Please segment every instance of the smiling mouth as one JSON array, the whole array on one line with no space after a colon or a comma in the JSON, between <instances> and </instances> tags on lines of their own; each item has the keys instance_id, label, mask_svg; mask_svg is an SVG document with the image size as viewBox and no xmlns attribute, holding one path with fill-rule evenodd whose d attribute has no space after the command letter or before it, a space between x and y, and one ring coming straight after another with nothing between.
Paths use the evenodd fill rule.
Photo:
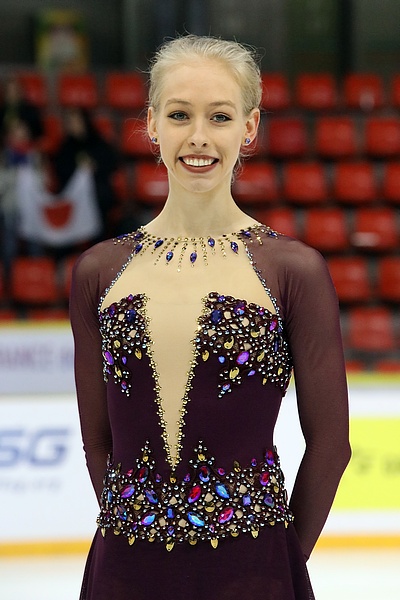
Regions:
<instances>
[{"instance_id":1,"label":"smiling mouth","mask_svg":"<svg viewBox=\"0 0 400 600\"><path fill-rule=\"evenodd\" d=\"M178 159L185 164L185 165L193 167L205 167L210 166L215 163L218 162L218 159L214 158L181 157Z\"/></svg>"}]
</instances>

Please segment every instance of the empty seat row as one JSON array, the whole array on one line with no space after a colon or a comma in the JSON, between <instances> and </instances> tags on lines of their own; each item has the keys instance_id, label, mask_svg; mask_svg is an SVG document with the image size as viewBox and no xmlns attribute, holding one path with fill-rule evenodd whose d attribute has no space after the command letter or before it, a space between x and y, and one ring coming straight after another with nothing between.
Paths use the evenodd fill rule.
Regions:
<instances>
[{"instance_id":1,"label":"empty seat row","mask_svg":"<svg viewBox=\"0 0 400 600\"><path fill-rule=\"evenodd\" d=\"M388 204L400 204L400 162L387 162L382 172L371 162L364 161L336 163L332 168L316 161L302 162L286 162L279 168L272 162L252 160L245 163L239 171L233 184L233 194L236 200L244 204L266 206L286 202L302 206L322 206L332 203L338 203L348 206L359 206L372 205L382 201ZM131 166L123 167L114 175L114 186L118 197L123 201L135 198L151 204L161 204L165 199L168 192L167 172L163 164L158 164L153 160L142 160Z\"/></svg>"},{"instance_id":2,"label":"empty seat row","mask_svg":"<svg viewBox=\"0 0 400 600\"><path fill-rule=\"evenodd\" d=\"M304 215L298 215L296 210L286 207L273 208L253 211L254 217L259 221L265 223L275 230L288 236L301 239L309 245L326 254L349 252L361 252L368 256L372 253L394 252L399 248L400 232L397 214L387 209L359 209L349 218L347 211L339 208L315 209L308 209Z\"/></svg>"},{"instance_id":3,"label":"empty seat row","mask_svg":"<svg viewBox=\"0 0 400 600\"><path fill-rule=\"evenodd\" d=\"M340 83L331 73L306 73L298 75L292 83L284 73L263 73L263 86L262 107L267 111L277 111L295 107L308 110L330 110L338 108L344 108L368 111L388 105L395 107L400 107L400 75L396 75L387 84L379 74L349 73ZM147 94L145 77L136 72L111 71L101 76L93 73L75 74L59 74L56 83L56 101L63 106L82 106L93 109L100 104L114 108L128 110L144 108ZM38 106L46 106L49 102L49 83L47 77L40 72L20 72L19 77L29 99Z\"/></svg>"},{"instance_id":4,"label":"empty seat row","mask_svg":"<svg viewBox=\"0 0 400 600\"><path fill-rule=\"evenodd\" d=\"M399 347L400 338L394 311L386 307L377 307L354 307L342 313L342 326L344 343L347 350L354 350L360 353L368 353L374 355L389 353L395 354Z\"/></svg>"}]
</instances>

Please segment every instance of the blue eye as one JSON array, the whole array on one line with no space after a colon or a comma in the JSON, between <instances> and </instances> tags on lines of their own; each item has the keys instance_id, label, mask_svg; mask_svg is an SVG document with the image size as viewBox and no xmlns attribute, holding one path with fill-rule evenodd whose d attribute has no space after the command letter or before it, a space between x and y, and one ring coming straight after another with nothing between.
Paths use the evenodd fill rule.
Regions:
<instances>
[{"instance_id":1,"label":"blue eye","mask_svg":"<svg viewBox=\"0 0 400 600\"><path fill-rule=\"evenodd\" d=\"M212 117L212 118L215 122L220 123L224 123L231 120L231 118L224 114L217 114Z\"/></svg>"},{"instance_id":2,"label":"blue eye","mask_svg":"<svg viewBox=\"0 0 400 600\"><path fill-rule=\"evenodd\" d=\"M181 112L175 112L171 114L170 113L169 118L179 121L182 121L186 119L187 117L187 115L185 113Z\"/></svg>"}]
</instances>

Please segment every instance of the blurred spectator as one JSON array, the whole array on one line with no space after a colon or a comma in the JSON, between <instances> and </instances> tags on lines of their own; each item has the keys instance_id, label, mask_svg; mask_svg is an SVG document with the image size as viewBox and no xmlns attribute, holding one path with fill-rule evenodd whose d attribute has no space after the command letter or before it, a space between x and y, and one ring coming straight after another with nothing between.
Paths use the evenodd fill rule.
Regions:
<instances>
[{"instance_id":1,"label":"blurred spectator","mask_svg":"<svg viewBox=\"0 0 400 600\"><path fill-rule=\"evenodd\" d=\"M39 170L41 166L41 156L36 150L31 135L31 130L25 120L21 120L17 117L8 120L7 125L3 133L0 164L0 254L3 265L7 284L11 270L12 262L19 252L19 245L20 241L18 232L19 212L19 207L16 192L16 183L19 166L29 165ZM37 254L41 249L35 244L28 244L26 249L29 254Z\"/></svg>"},{"instance_id":2,"label":"blurred spectator","mask_svg":"<svg viewBox=\"0 0 400 600\"><path fill-rule=\"evenodd\" d=\"M31 141L34 142L40 138L43 134L43 126L41 114L38 108L26 100L21 86L17 78L11 76L5 83L2 92L2 100L0 106L0 132L3 140L16 122L23 124Z\"/></svg>"},{"instance_id":3,"label":"blurred spectator","mask_svg":"<svg viewBox=\"0 0 400 600\"><path fill-rule=\"evenodd\" d=\"M84 164L89 165L93 172L97 201L102 223L101 239L109 233L107 228L109 212L113 205L115 197L112 185L112 175L119 165L119 159L116 149L107 141L101 135L93 123L89 114L84 108L69 108L65 114L65 136L53 158L54 172L58 187L56 191L60 192L64 189L78 167Z\"/></svg>"}]
</instances>

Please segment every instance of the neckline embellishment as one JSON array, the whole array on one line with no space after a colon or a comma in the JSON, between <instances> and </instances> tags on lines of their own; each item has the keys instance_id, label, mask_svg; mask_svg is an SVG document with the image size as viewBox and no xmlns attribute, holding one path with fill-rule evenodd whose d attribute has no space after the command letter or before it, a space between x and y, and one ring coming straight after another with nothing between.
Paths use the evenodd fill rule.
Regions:
<instances>
[{"instance_id":1,"label":"neckline embellishment","mask_svg":"<svg viewBox=\"0 0 400 600\"><path fill-rule=\"evenodd\" d=\"M239 254L239 240L253 241L253 235L261 246L263 242L260 233L264 233L270 237L277 238L279 234L267 226L256 224L236 232L214 236L208 235L197 237L180 236L176 237L167 237L157 236L148 232L144 226L139 227L136 231L119 236L114 239L114 244L123 244L130 241L133 245L132 257L143 256L149 249L154 258L154 266L163 261L166 267L173 261L177 266L177 272L181 271L183 261L188 260L193 268L201 255L204 266L208 266L208 257L216 254L217 248L225 259L229 253Z\"/></svg>"}]
</instances>

